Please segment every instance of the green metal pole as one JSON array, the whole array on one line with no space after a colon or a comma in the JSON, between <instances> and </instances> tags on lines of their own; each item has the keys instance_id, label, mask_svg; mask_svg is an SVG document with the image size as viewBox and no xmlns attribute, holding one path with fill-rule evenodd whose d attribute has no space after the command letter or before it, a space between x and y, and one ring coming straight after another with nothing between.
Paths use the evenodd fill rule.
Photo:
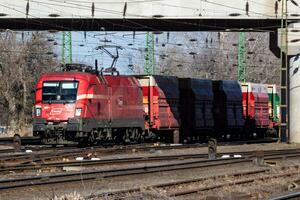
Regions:
<instances>
[{"instance_id":1,"label":"green metal pole","mask_svg":"<svg viewBox=\"0 0 300 200\"><path fill-rule=\"evenodd\" d=\"M281 48L280 46L281 72L280 80L281 86L280 111L279 137L280 141L287 142L289 141L289 134L288 130L289 126L288 117L289 109L288 111L289 96L288 98L289 93L288 88L289 73L288 66L288 26L287 19L288 21L287 6L287 0L282 0L281 9ZM284 45L285 42L285 47Z\"/></svg>"},{"instance_id":2,"label":"green metal pole","mask_svg":"<svg viewBox=\"0 0 300 200\"><path fill-rule=\"evenodd\" d=\"M245 34L244 32L240 32L239 35L238 53L238 80L242 82L245 82L246 80L246 56L245 39Z\"/></svg>"},{"instance_id":3,"label":"green metal pole","mask_svg":"<svg viewBox=\"0 0 300 200\"><path fill-rule=\"evenodd\" d=\"M152 42L151 47L152 53L151 51L152 55L152 59L151 57L152 61L152 74L156 73L155 72L155 58L154 51L155 53L154 46L155 46L154 43L154 35L155 34L151 33L151 38Z\"/></svg>"},{"instance_id":4,"label":"green metal pole","mask_svg":"<svg viewBox=\"0 0 300 200\"><path fill-rule=\"evenodd\" d=\"M144 73L148 75L152 75L154 72L155 59L154 54L154 34L149 32L147 32L146 35L146 41L145 56L145 60Z\"/></svg>"},{"instance_id":5,"label":"green metal pole","mask_svg":"<svg viewBox=\"0 0 300 200\"><path fill-rule=\"evenodd\" d=\"M66 62L71 63L72 63L72 34L69 30L69 32L62 32L62 50L61 55L62 59L62 63L65 64Z\"/></svg>"},{"instance_id":6,"label":"green metal pole","mask_svg":"<svg viewBox=\"0 0 300 200\"><path fill-rule=\"evenodd\" d=\"M72 33L70 32L68 32L68 47L69 53L68 51L69 55L68 54L69 57L69 63L72 63Z\"/></svg>"},{"instance_id":7,"label":"green metal pole","mask_svg":"<svg viewBox=\"0 0 300 200\"><path fill-rule=\"evenodd\" d=\"M62 64L65 64L65 32L62 32L62 45L61 54Z\"/></svg>"}]
</instances>

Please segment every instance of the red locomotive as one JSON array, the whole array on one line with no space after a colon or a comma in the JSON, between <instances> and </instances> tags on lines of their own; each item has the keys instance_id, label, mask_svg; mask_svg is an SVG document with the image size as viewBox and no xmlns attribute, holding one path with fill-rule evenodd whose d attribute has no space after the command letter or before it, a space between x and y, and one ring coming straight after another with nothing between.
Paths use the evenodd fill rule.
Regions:
<instances>
[{"instance_id":1,"label":"red locomotive","mask_svg":"<svg viewBox=\"0 0 300 200\"><path fill-rule=\"evenodd\" d=\"M274 129L274 119L268 115L270 109L267 90L261 91L261 85L256 85L257 90L252 88L250 93L244 89L251 86L242 84L243 94L238 81L218 81L182 78L171 76L132 76L106 75L100 74L90 66L79 64L68 64L64 71L45 74L41 76L36 86L36 94L33 124L33 132L35 136L40 136L43 142L49 144L64 144L70 142L87 143L92 144L100 142L141 142L147 139L158 139L170 142L189 142L202 140L211 137L232 139L249 138L255 138L257 130L266 133L270 128Z\"/></svg>"},{"instance_id":2,"label":"red locomotive","mask_svg":"<svg viewBox=\"0 0 300 200\"><path fill-rule=\"evenodd\" d=\"M138 138L140 133L144 130L144 117L142 101L142 93L138 82L134 77L128 76L99 76L89 67L79 65L79 68L84 68L83 72L69 70L69 71L49 73L41 76L36 86L36 95L34 125L33 130L35 135L41 136L44 142L50 144L64 143L67 141L88 142L105 141L116 140L114 141L128 140L132 137ZM69 66L69 69L73 67L78 68L78 65Z\"/></svg>"}]
</instances>

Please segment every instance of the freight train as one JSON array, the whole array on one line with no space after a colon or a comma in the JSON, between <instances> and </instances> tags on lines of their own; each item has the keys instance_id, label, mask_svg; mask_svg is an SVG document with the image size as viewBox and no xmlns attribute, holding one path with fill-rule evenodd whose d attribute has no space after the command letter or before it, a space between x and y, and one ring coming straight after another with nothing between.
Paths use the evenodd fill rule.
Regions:
<instances>
[{"instance_id":1,"label":"freight train","mask_svg":"<svg viewBox=\"0 0 300 200\"><path fill-rule=\"evenodd\" d=\"M220 140L253 139L268 137L277 137L277 133L279 121L279 98L275 85L269 85L249 83L241 83L230 80L208 80L189 78L179 78L174 76L146 75L131 76L115 75L105 75L89 66L78 64L68 64L63 71L47 73L41 76L36 85L33 125L33 134L40 137L45 144L62 144L71 143L90 144L111 142L120 143L140 143L148 141L161 141L177 143L188 143L206 140L210 138L216 138Z\"/></svg>"}]
</instances>

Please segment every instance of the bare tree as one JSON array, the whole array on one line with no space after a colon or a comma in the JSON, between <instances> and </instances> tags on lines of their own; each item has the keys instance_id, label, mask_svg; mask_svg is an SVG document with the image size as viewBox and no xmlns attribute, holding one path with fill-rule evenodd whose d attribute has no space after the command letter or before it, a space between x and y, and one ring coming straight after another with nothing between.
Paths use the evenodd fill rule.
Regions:
<instances>
[{"instance_id":1,"label":"bare tree","mask_svg":"<svg viewBox=\"0 0 300 200\"><path fill-rule=\"evenodd\" d=\"M54 69L57 65L56 61L51 52L53 52L52 45L48 44L46 35L43 33L32 33L29 37L23 38L25 37L20 38L15 32L7 31L0 34L0 48L2 49L0 53L0 93L4 107L4 113L6 110L8 119L7 121L11 131L15 131L27 126L31 119L31 114L34 97L33 93L34 85L41 73Z\"/></svg>"},{"instance_id":2,"label":"bare tree","mask_svg":"<svg viewBox=\"0 0 300 200\"><path fill-rule=\"evenodd\" d=\"M161 47L156 47L156 73L188 77L215 79L224 79L237 80L237 69L239 33L219 32L192 32L190 33L172 33L172 40ZM270 83L279 84L280 66L280 61L269 49L269 33L253 32L248 32L246 35L245 47L246 45L246 81L260 83Z\"/></svg>"}]
</instances>

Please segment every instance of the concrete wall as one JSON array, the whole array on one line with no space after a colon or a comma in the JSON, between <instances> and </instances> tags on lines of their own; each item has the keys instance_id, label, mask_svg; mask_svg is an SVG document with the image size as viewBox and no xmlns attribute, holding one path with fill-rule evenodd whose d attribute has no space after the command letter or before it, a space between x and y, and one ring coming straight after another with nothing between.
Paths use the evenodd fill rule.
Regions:
<instances>
[{"instance_id":1,"label":"concrete wall","mask_svg":"<svg viewBox=\"0 0 300 200\"><path fill-rule=\"evenodd\" d=\"M300 68L300 57L298 56L294 56L296 57L291 58L290 63L290 111L289 115L290 125L290 142L295 143L300 143L300 125L299 121L300 117L299 112L300 114L300 103L299 105L300 97Z\"/></svg>"},{"instance_id":2,"label":"concrete wall","mask_svg":"<svg viewBox=\"0 0 300 200\"><path fill-rule=\"evenodd\" d=\"M29 13L28 18L51 18L48 14L58 14L57 18L92 18L92 2L95 2L95 7L94 18L123 18L123 13L125 2L127 2L126 18L144 18L146 19L158 15L168 18L223 18L235 18L274 19L276 18L275 9L275 0L248 0L249 12L247 16L245 10L246 4L246 0L157 0L149 1L117 0L113 1L105 0L87 1L69 0L65 1L59 0L29 0ZM2 0L0 3L0 13L7 14L7 16L1 16L0 18L26 18L26 7L27 1L23 0ZM298 12L299 8L292 4L291 1L288 1L288 6L290 17L295 18L300 18L300 17L293 15ZM278 16L280 16L281 4L279 1ZM240 14L237 16L229 16L233 13Z\"/></svg>"}]
</instances>

